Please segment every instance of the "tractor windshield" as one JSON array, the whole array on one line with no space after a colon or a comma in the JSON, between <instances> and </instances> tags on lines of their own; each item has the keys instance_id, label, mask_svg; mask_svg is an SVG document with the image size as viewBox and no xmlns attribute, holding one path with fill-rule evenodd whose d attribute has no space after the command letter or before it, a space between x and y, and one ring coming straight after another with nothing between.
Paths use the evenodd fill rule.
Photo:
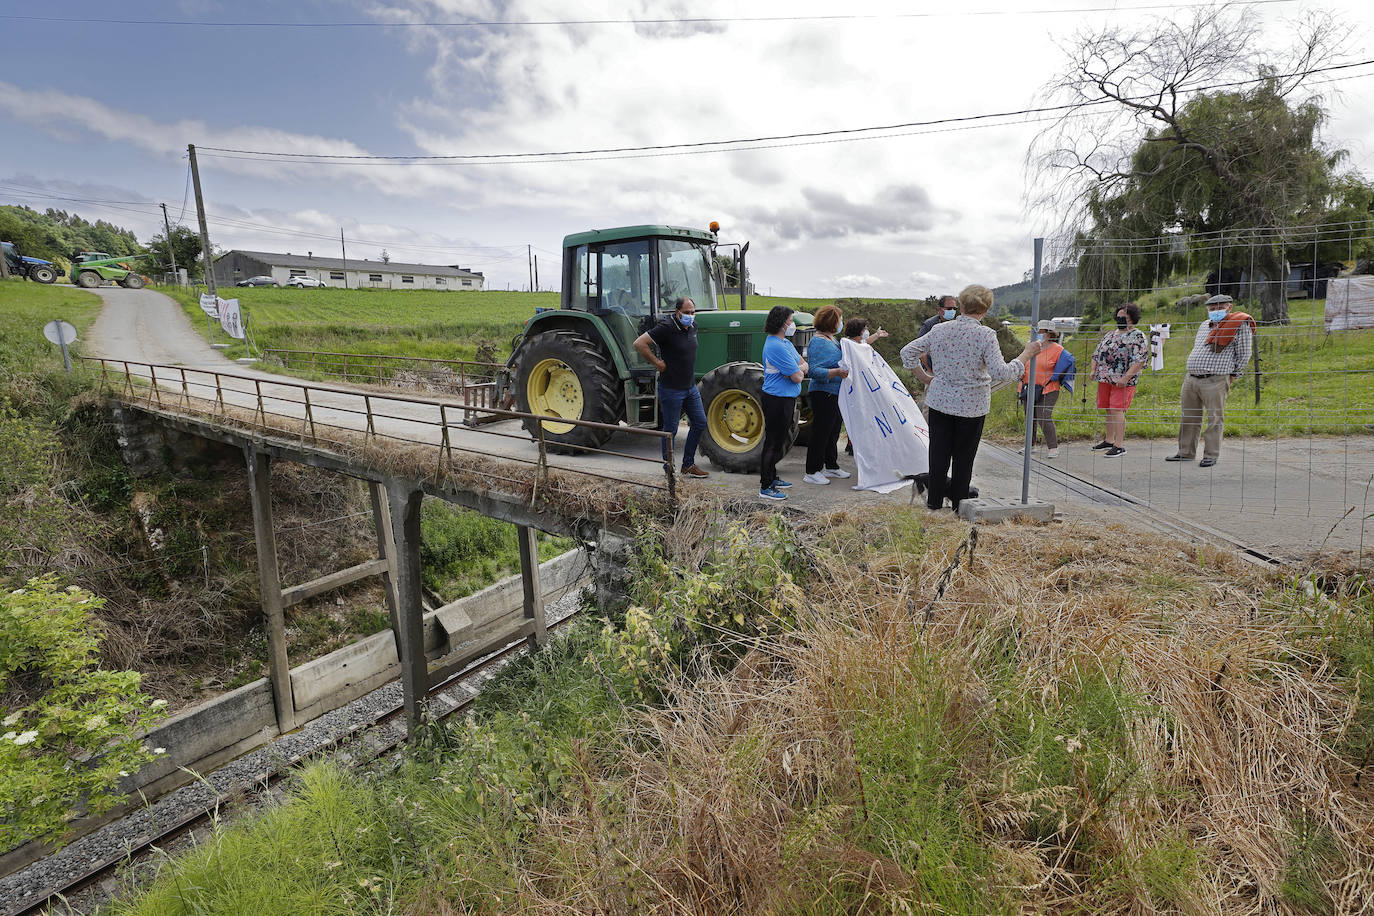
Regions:
<instances>
[{"instance_id":1,"label":"tractor windshield","mask_svg":"<svg viewBox=\"0 0 1374 916\"><path fill-rule=\"evenodd\" d=\"M709 245L678 239L659 238L658 245L661 311L672 311L677 298L684 296L690 297L698 310L716 310L718 306Z\"/></svg>"}]
</instances>

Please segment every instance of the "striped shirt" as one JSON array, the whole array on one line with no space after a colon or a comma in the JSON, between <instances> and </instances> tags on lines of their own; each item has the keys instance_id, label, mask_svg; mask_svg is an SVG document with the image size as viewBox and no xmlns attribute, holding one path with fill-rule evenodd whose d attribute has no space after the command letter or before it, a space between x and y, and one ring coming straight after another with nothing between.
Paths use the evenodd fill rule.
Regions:
<instances>
[{"instance_id":1,"label":"striped shirt","mask_svg":"<svg viewBox=\"0 0 1374 916\"><path fill-rule=\"evenodd\" d=\"M1189 375L1223 375L1238 377L1243 371L1250 360L1252 349L1252 336L1249 322L1242 323L1232 342L1218 352L1207 344L1207 339L1215 326L1214 322L1209 320L1202 323L1197 332L1194 346L1187 360L1186 367Z\"/></svg>"}]
</instances>

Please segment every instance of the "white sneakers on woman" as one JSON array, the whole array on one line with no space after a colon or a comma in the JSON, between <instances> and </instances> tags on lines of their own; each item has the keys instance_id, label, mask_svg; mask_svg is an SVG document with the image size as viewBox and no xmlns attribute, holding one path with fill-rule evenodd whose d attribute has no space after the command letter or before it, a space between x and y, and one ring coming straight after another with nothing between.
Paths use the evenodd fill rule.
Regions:
<instances>
[{"instance_id":1,"label":"white sneakers on woman","mask_svg":"<svg viewBox=\"0 0 1374 916\"><path fill-rule=\"evenodd\" d=\"M830 479L822 473L815 473L813 474L807 474L803 477L803 481L815 485L829 485Z\"/></svg>"},{"instance_id":2,"label":"white sneakers on woman","mask_svg":"<svg viewBox=\"0 0 1374 916\"><path fill-rule=\"evenodd\" d=\"M851 477L851 473L841 468L824 468L822 472L826 478L847 479Z\"/></svg>"}]
</instances>

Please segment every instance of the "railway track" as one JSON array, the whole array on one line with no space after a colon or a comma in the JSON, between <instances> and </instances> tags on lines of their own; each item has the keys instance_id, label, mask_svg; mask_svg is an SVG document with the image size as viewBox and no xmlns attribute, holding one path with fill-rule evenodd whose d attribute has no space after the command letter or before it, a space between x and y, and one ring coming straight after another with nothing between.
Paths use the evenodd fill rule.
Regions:
<instances>
[{"instance_id":1,"label":"railway track","mask_svg":"<svg viewBox=\"0 0 1374 916\"><path fill-rule=\"evenodd\" d=\"M120 870L136 867L158 851L173 847L198 829L211 822L219 812L242 804L246 787L241 785L231 791L217 792L212 800L198 804L118 852L97 861L78 874L12 904L5 911L5 916L29 916L50 911L57 913L88 912L110 895L91 891ZM260 793L279 787L303 763L339 750L355 741L366 741L369 735L376 738L349 761L355 767L367 766L397 751L406 741L403 704L397 702L370 720L359 722L307 751L282 760L253 780L252 787ZM493 675L500 667L525 651L527 642L521 639L479 661L426 693L434 719L439 722L469 707L480 694L480 683ZM548 629L552 633L565 627L579 616L576 610L550 623ZM91 899L78 899L87 894Z\"/></svg>"}]
</instances>

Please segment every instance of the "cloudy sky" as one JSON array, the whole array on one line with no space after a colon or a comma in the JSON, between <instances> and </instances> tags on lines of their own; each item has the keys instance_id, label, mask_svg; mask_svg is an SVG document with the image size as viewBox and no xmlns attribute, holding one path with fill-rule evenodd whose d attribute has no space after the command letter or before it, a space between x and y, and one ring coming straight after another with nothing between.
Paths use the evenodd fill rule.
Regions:
<instances>
[{"instance_id":1,"label":"cloudy sky","mask_svg":"<svg viewBox=\"0 0 1374 916\"><path fill-rule=\"evenodd\" d=\"M1040 87L1065 65L1064 46L1077 30L1159 16L1186 17L1194 0L978 0L966 5L920 0L697 2L634 0L295 0L220 0L56 2L0 5L0 202L59 207L126 225L144 239L161 229L161 201L176 220L195 226L194 201L187 194L186 144L235 150L387 156L462 156L635 148L927 122L1032 107ZM906 127L839 142L839 136L758 144L752 149L693 148L650 156L633 152L525 160L303 162L204 150L199 158L212 238L217 246L338 255L341 226L354 256L462 264L485 272L493 289L527 284L526 244L539 254L543 286L554 280L562 236L588 228L651 222L701 226L718 219L725 240L752 240L749 265L760 291L781 295L922 296L976 282L1014 282L1030 265L1030 239L1052 228L1024 212L1026 149L1044 123L1019 117L976 127ZM1330 139L1351 150L1354 164L1374 174L1374 66L1348 72L1332 90ZM1251 4L1277 44L1314 8L1297 0ZM1322 3L1352 26L1342 60L1374 58L1358 2Z\"/></svg>"}]
</instances>

